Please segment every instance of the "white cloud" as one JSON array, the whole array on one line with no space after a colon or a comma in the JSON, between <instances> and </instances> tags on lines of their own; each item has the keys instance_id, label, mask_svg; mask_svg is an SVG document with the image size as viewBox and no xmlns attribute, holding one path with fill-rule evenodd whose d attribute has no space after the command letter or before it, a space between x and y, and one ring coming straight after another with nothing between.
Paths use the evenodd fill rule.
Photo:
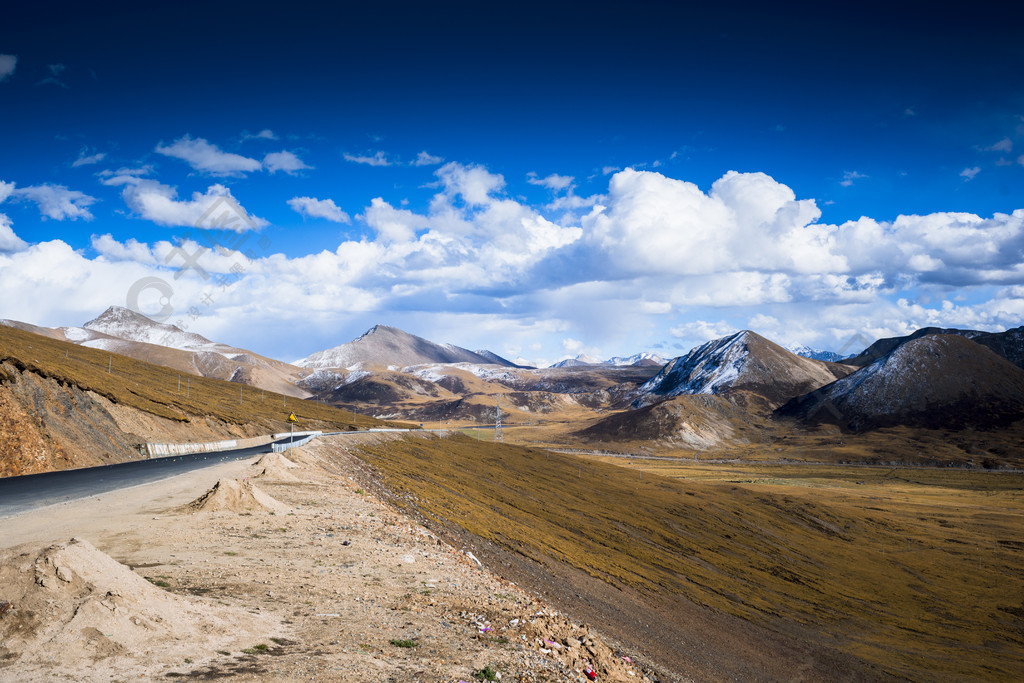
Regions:
<instances>
[{"instance_id":1,"label":"white cloud","mask_svg":"<svg viewBox=\"0 0 1024 683\"><path fill-rule=\"evenodd\" d=\"M695 340L699 343L722 337L737 331L736 326L725 321L717 321L713 322L702 320L696 320L672 327L669 333L674 337L689 340Z\"/></svg>"},{"instance_id":2,"label":"white cloud","mask_svg":"<svg viewBox=\"0 0 1024 683\"><path fill-rule=\"evenodd\" d=\"M0 252L5 252L18 251L26 247L27 243L21 239L14 233L11 220L6 214L0 213ZM0 181L0 205L15 191L15 183Z\"/></svg>"},{"instance_id":3,"label":"white cloud","mask_svg":"<svg viewBox=\"0 0 1024 683\"><path fill-rule=\"evenodd\" d=\"M372 156L360 155L354 155L347 153L343 153L343 158L348 161L372 166L383 167L392 165L392 161L388 160L386 154L382 151L377 151Z\"/></svg>"},{"instance_id":4,"label":"white cloud","mask_svg":"<svg viewBox=\"0 0 1024 683\"><path fill-rule=\"evenodd\" d=\"M845 171L843 177L839 184L844 187L852 186L856 180L869 177L856 171Z\"/></svg>"},{"instance_id":5,"label":"white cloud","mask_svg":"<svg viewBox=\"0 0 1024 683\"><path fill-rule=\"evenodd\" d=\"M4 54L0 54L0 82L2 82L13 74L16 68L18 58L14 55Z\"/></svg>"},{"instance_id":6,"label":"white cloud","mask_svg":"<svg viewBox=\"0 0 1024 683\"><path fill-rule=\"evenodd\" d=\"M106 157L106 153L99 153L87 154L88 149L83 149L76 160L72 163L72 167L78 167L86 165L90 165L98 163Z\"/></svg>"},{"instance_id":7,"label":"white cloud","mask_svg":"<svg viewBox=\"0 0 1024 683\"><path fill-rule=\"evenodd\" d=\"M1004 138L990 146L983 148L983 151L993 151L1007 153L1012 152L1013 146L1012 140L1008 137L1004 137Z\"/></svg>"},{"instance_id":8,"label":"white cloud","mask_svg":"<svg viewBox=\"0 0 1024 683\"><path fill-rule=\"evenodd\" d=\"M542 178L532 172L527 174L527 182L531 184L545 187L556 192L573 187L574 177L556 174L551 174Z\"/></svg>"},{"instance_id":9,"label":"white cloud","mask_svg":"<svg viewBox=\"0 0 1024 683\"><path fill-rule=\"evenodd\" d=\"M273 133L270 129L264 129L254 134L243 132L241 139L243 141L263 139L264 140L279 140L278 136Z\"/></svg>"},{"instance_id":10,"label":"white cloud","mask_svg":"<svg viewBox=\"0 0 1024 683\"><path fill-rule=\"evenodd\" d=\"M43 184L13 190L10 194L13 198L31 201L37 205L43 218L57 220L76 220L80 218L87 220L94 219L88 208L98 200L79 191L69 189L62 185Z\"/></svg>"},{"instance_id":11,"label":"white cloud","mask_svg":"<svg viewBox=\"0 0 1024 683\"><path fill-rule=\"evenodd\" d=\"M132 238L123 243L119 242L113 238L110 233L102 235L92 235L91 240L91 246L98 253L110 260L117 261L130 261L138 263L153 265L159 265L159 261L148 245Z\"/></svg>"},{"instance_id":12,"label":"white cloud","mask_svg":"<svg viewBox=\"0 0 1024 683\"><path fill-rule=\"evenodd\" d=\"M13 230L12 223L7 215L0 213L0 252L5 252L20 251L26 247L27 243L16 235Z\"/></svg>"},{"instance_id":13,"label":"white cloud","mask_svg":"<svg viewBox=\"0 0 1024 683\"><path fill-rule=\"evenodd\" d=\"M314 168L304 163L299 157L292 152L283 149L281 152L268 153L264 158L263 163L264 168L272 174L280 170L293 176L297 171Z\"/></svg>"},{"instance_id":14,"label":"white cloud","mask_svg":"<svg viewBox=\"0 0 1024 683\"><path fill-rule=\"evenodd\" d=\"M962 170L959 175L967 181L971 180L982 171L978 165L973 167L969 167Z\"/></svg>"},{"instance_id":15,"label":"white cloud","mask_svg":"<svg viewBox=\"0 0 1024 683\"><path fill-rule=\"evenodd\" d=\"M186 161L195 170L214 175L237 175L260 170L261 166L260 161L232 153L225 152L202 138L193 138L187 134L170 145L158 144L155 149L157 153Z\"/></svg>"},{"instance_id":16,"label":"white cloud","mask_svg":"<svg viewBox=\"0 0 1024 683\"><path fill-rule=\"evenodd\" d=\"M414 166L425 166L441 164L444 160L442 157L431 155L425 150L418 153L416 160L411 164Z\"/></svg>"},{"instance_id":17,"label":"white cloud","mask_svg":"<svg viewBox=\"0 0 1024 683\"><path fill-rule=\"evenodd\" d=\"M118 186L123 185L136 184L141 181L143 176L149 175L153 172L153 168L149 165L138 168L134 168L122 167L116 170L105 169L97 174L101 178L100 182L105 185L110 186Z\"/></svg>"},{"instance_id":18,"label":"white cloud","mask_svg":"<svg viewBox=\"0 0 1024 683\"><path fill-rule=\"evenodd\" d=\"M161 225L233 231L239 233L268 225L267 221L249 214L235 199L228 188L219 184L211 185L205 193L194 192L191 200L178 200L176 189L155 181L136 178L124 185L123 196L130 209L140 217Z\"/></svg>"},{"instance_id":19,"label":"white cloud","mask_svg":"<svg viewBox=\"0 0 1024 683\"><path fill-rule=\"evenodd\" d=\"M364 214L364 219L367 225L375 230L382 241L387 243L396 242L410 242L415 236L416 231L427 228L431 222L426 218L404 209L396 209L379 197L372 199L371 206L367 208Z\"/></svg>"},{"instance_id":20,"label":"white cloud","mask_svg":"<svg viewBox=\"0 0 1024 683\"><path fill-rule=\"evenodd\" d=\"M665 341L698 343L749 326L783 342L800 342L833 349L856 334L879 336L906 333L924 324L962 324L989 330L1019 324L1024 314L1024 209L984 218L970 213L939 213L881 221L867 217L837 225L821 224L817 204L763 173L728 173L706 189L656 172L627 169L613 175L587 215L552 220L545 209L511 198L504 177L483 167L450 162L435 170L436 192L426 209L414 211L375 197L358 217L373 231L368 237L343 242L337 249L294 258L276 254L244 262L244 273L231 289L219 292L201 333L250 347L266 344L265 322L273 320L320 331L304 335L295 357L337 343L340 328L349 339L387 315L387 320L418 334L473 347L517 346L536 359L555 358L564 352L563 340L592 340L603 356L627 355ZM92 260L54 243L29 246L4 232L0 220L0 241L24 252L0 257L0 297L53 297L61 311L89 310L83 319L124 298L125 285L146 274L171 280L165 258L174 248L166 243L119 242L109 235L94 236ZM165 225L190 226L218 200L232 198L228 189L218 184L179 200L175 189L147 178L148 168L123 168L99 173L103 183L119 187L135 215ZM175 282L174 306L181 312L198 303L208 282L192 271ZM292 197L288 206L303 215L333 220L348 216L330 199ZM211 252L203 256L207 272L227 272L238 258ZM56 281L40 283L44 258L62 271ZM0 197L17 192L12 184L0 184ZM966 301L953 301L952 291L972 293Z\"/></svg>"},{"instance_id":21,"label":"white cloud","mask_svg":"<svg viewBox=\"0 0 1024 683\"><path fill-rule=\"evenodd\" d=\"M482 206L492 202L491 194L502 190L505 185L504 177L499 174L492 174L480 165L465 166L456 162L451 162L439 168L436 173L445 191L445 195L450 198L460 194L467 203L476 206Z\"/></svg>"},{"instance_id":22,"label":"white cloud","mask_svg":"<svg viewBox=\"0 0 1024 683\"><path fill-rule=\"evenodd\" d=\"M347 223L351 222L349 215L340 209L332 199L318 199L311 197L295 197L287 201L288 205L299 214L313 218L319 218L340 223Z\"/></svg>"}]
</instances>

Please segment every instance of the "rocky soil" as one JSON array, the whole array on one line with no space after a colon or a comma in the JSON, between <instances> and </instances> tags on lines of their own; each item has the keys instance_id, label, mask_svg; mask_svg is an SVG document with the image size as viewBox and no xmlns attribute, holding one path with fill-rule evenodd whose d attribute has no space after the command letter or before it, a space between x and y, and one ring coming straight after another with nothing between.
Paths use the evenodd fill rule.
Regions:
<instances>
[{"instance_id":1,"label":"rocky soil","mask_svg":"<svg viewBox=\"0 0 1024 683\"><path fill-rule=\"evenodd\" d=\"M227 463L153 484L57 506L3 520L4 535L0 540L0 679L26 681L65 676L80 680L134 680L142 677L256 680L410 681L645 681L659 677L578 619L556 611L530 593L486 570L470 547L456 548L375 498L356 484L345 449L324 439L283 456L267 456L261 461Z\"/></svg>"}]
</instances>

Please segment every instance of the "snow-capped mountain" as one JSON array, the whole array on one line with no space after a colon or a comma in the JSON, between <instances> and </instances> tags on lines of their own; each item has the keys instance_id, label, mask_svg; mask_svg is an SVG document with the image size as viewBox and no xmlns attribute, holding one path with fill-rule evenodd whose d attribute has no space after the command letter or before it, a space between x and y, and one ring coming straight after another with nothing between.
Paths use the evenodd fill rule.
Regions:
<instances>
[{"instance_id":1,"label":"snow-capped mountain","mask_svg":"<svg viewBox=\"0 0 1024 683\"><path fill-rule=\"evenodd\" d=\"M1024 327L1013 328L1003 332L994 333L975 330L966 330L931 327L926 327L905 336L879 339L859 354L842 362L863 367L885 356L906 343L926 336L940 334L960 336L974 341L990 349L1019 367L1024 368Z\"/></svg>"},{"instance_id":2,"label":"snow-capped mountain","mask_svg":"<svg viewBox=\"0 0 1024 683\"><path fill-rule=\"evenodd\" d=\"M831 366L819 361L799 356L751 331L745 330L704 344L671 361L653 378L641 386L633 406L639 408L656 402L666 397L690 394L718 394L728 391L744 390L761 395L776 405L825 385L846 373L842 366Z\"/></svg>"},{"instance_id":3,"label":"snow-capped mountain","mask_svg":"<svg viewBox=\"0 0 1024 683\"><path fill-rule=\"evenodd\" d=\"M4 324L83 346L105 350L192 374L247 384L290 395L305 397L309 393L293 384L300 374L298 368L243 349L212 341L200 335L183 330L176 326L157 322L143 315L119 306L111 306L99 316L80 327L43 328L15 321L0 321Z\"/></svg>"},{"instance_id":4,"label":"snow-capped mountain","mask_svg":"<svg viewBox=\"0 0 1024 683\"><path fill-rule=\"evenodd\" d=\"M80 328L60 328L69 341L86 341L89 337L89 331L97 332L124 340L140 342L184 350L216 350L212 347L220 346L197 334L185 331L173 325L156 322L145 316L120 306L111 306L98 317L86 323Z\"/></svg>"},{"instance_id":5,"label":"snow-capped mountain","mask_svg":"<svg viewBox=\"0 0 1024 683\"><path fill-rule=\"evenodd\" d=\"M841 361L843 357L839 354L832 351L813 349L805 345L795 345L786 347L789 351L799 356L816 360L831 362L837 362Z\"/></svg>"},{"instance_id":6,"label":"snow-capped mountain","mask_svg":"<svg viewBox=\"0 0 1024 683\"><path fill-rule=\"evenodd\" d=\"M629 366L654 365L661 366L665 364L665 359L656 353L650 352L644 352L625 357L613 357L604 362L604 364L618 366Z\"/></svg>"},{"instance_id":7,"label":"snow-capped mountain","mask_svg":"<svg viewBox=\"0 0 1024 683\"><path fill-rule=\"evenodd\" d=\"M993 427L1024 417L1024 371L986 347L961 335L945 334L926 334L902 343L877 360L813 393L793 399L779 410L780 414L793 416L814 422L821 421L836 423L855 431L898 425L959 429L968 426Z\"/></svg>"},{"instance_id":8,"label":"snow-capped mountain","mask_svg":"<svg viewBox=\"0 0 1024 683\"><path fill-rule=\"evenodd\" d=\"M665 360L657 354L650 352L644 352L625 357L615 357L605 360L601 360L586 354L581 354L573 358L566 359L553 364L548 367L555 368L590 366L621 366L664 365Z\"/></svg>"},{"instance_id":9,"label":"snow-capped mountain","mask_svg":"<svg viewBox=\"0 0 1024 683\"><path fill-rule=\"evenodd\" d=\"M315 353L294 363L303 368L345 368L350 369L367 368L372 366L399 367L431 363L455 363L462 362L482 364L514 365L489 351L487 356L450 344L438 344L396 328L384 325L376 325L361 336L351 342Z\"/></svg>"},{"instance_id":10,"label":"snow-capped mountain","mask_svg":"<svg viewBox=\"0 0 1024 683\"><path fill-rule=\"evenodd\" d=\"M552 368L560 368L598 365L602 364L602 361L586 354L580 354L573 358L569 358L555 363L550 366Z\"/></svg>"}]
</instances>

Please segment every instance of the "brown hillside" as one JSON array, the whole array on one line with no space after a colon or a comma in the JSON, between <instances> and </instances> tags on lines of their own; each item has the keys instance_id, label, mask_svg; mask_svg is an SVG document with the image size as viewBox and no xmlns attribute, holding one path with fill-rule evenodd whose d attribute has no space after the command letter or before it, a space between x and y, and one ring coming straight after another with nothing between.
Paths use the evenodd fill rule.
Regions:
<instances>
[{"instance_id":1,"label":"brown hillside","mask_svg":"<svg viewBox=\"0 0 1024 683\"><path fill-rule=\"evenodd\" d=\"M137 446L146 441L199 441L251 436L286 430L287 415L293 411L306 429L347 430L384 424L376 420L311 401L305 401L220 380L182 376L174 370L105 351L79 346L10 327L0 327L0 476L119 462L139 456Z\"/></svg>"},{"instance_id":2,"label":"brown hillside","mask_svg":"<svg viewBox=\"0 0 1024 683\"><path fill-rule=\"evenodd\" d=\"M1024 417L1024 371L984 346L958 335L930 334L901 344L886 356L817 392L796 399L779 410L780 415L794 416L806 421L835 423L853 431L861 431L887 426L904 425L930 428L962 429L966 427L991 428L1005 426Z\"/></svg>"}]
</instances>

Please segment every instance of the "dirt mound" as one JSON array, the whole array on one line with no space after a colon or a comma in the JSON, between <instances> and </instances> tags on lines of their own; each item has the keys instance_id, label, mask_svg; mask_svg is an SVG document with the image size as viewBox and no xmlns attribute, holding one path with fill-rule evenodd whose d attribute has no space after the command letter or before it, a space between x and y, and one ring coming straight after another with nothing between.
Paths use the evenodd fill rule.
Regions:
<instances>
[{"instance_id":1,"label":"dirt mound","mask_svg":"<svg viewBox=\"0 0 1024 683\"><path fill-rule=\"evenodd\" d=\"M42 549L23 546L6 551L0 558L0 601L11 604L0 616L0 678L7 680L37 679L45 675L72 676L78 680L110 680L113 669L123 672L135 662L143 675L156 661L179 660L186 656L200 658L220 647L234 648L239 637L247 644L255 635L263 636L274 627L266 618L222 607L203 599L177 596L160 589L82 539L73 539Z\"/></svg>"},{"instance_id":2,"label":"dirt mound","mask_svg":"<svg viewBox=\"0 0 1024 683\"><path fill-rule=\"evenodd\" d=\"M571 621L565 616L553 610L543 609L535 613L522 616L518 621L530 647L557 660L575 671L592 671L596 677L592 680L623 682L630 681L643 682L652 680L629 657L619 654L599 637L592 633L587 625Z\"/></svg>"},{"instance_id":3,"label":"dirt mound","mask_svg":"<svg viewBox=\"0 0 1024 683\"><path fill-rule=\"evenodd\" d=\"M273 453L264 456L252 466L251 470L253 478L263 478L284 481L298 481L298 479L290 470L297 469L299 466L281 454Z\"/></svg>"},{"instance_id":4,"label":"dirt mound","mask_svg":"<svg viewBox=\"0 0 1024 683\"><path fill-rule=\"evenodd\" d=\"M194 512L226 511L243 512L265 511L270 512L288 512L288 507L262 491L247 479L242 480L232 479L221 479L213 487L197 499L185 507L187 511Z\"/></svg>"}]
</instances>

